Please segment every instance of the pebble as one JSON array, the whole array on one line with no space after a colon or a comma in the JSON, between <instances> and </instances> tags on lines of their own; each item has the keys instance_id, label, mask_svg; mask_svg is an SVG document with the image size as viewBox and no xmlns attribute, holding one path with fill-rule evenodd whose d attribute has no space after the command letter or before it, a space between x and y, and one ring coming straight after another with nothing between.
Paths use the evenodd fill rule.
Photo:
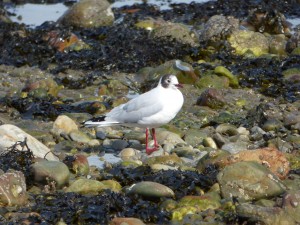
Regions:
<instances>
[{"instance_id":1,"label":"pebble","mask_svg":"<svg viewBox=\"0 0 300 225\"><path fill-rule=\"evenodd\" d=\"M158 143L162 145L166 143L175 145L179 143L185 143L185 141L177 134L169 131L163 130L159 130L158 128L157 135L156 134Z\"/></svg>"},{"instance_id":2,"label":"pebble","mask_svg":"<svg viewBox=\"0 0 300 225\"><path fill-rule=\"evenodd\" d=\"M238 141L236 142L232 142L226 143L220 148L223 150L227 151L231 154L234 154L244 150L247 149L248 145L248 143L246 142Z\"/></svg>"},{"instance_id":3,"label":"pebble","mask_svg":"<svg viewBox=\"0 0 300 225\"><path fill-rule=\"evenodd\" d=\"M101 182L100 181L83 178L80 178L72 183L70 186L65 189L65 192L74 192L82 194L97 194L106 189L106 186Z\"/></svg>"},{"instance_id":4,"label":"pebble","mask_svg":"<svg viewBox=\"0 0 300 225\"><path fill-rule=\"evenodd\" d=\"M54 135L59 136L63 133L67 135L68 135L73 131L78 131L78 127L76 123L69 117L65 115L61 115L57 117L53 124L53 127L51 131Z\"/></svg>"},{"instance_id":5,"label":"pebble","mask_svg":"<svg viewBox=\"0 0 300 225\"><path fill-rule=\"evenodd\" d=\"M72 171L74 171L76 175L84 176L88 175L89 171L89 165L88 160L86 156L82 154L75 154L74 157L74 161L72 163Z\"/></svg>"},{"instance_id":6,"label":"pebble","mask_svg":"<svg viewBox=\"0 0 300 225\"><path fill-rule=\"evenodd\" d=\"M203 139L203 144L205 147L209 147L215 149L217 149L218 148L216 142L212 139L214 138L208 137L207 137Z\"/></svg>"},{"instance_id":7,"label":"pebble","mask_svg":"<svg viewBox=\"0 0 300 225\"><path fill-rule=\"evenodd\" d=\"M120 151L126 148L126 146L127 148L129 144L128 143L126 140L116 140L112 142L111 146L114 150L119 151Z\"/></svg>"},{"instance_id":8,"label":"pebble","mask_svg":"<svg viewBox=\"0 0 300 225\"><path fill-rule=\"evenodd\" d=\"M156 182L147 181L143 181L132 185L129 189L128 195L129 194L136 194L140 195L144 197L153 198L170 197L174 197L175 194L174 194L173 190L166 186Z\"/></svg>"},{"instance_id":9,"label":"pebble","mask_svg":"<svg viewBox=\"0 0 300 225\"><path fill-rule=\"evenodd\" d=\"M32 164L31 169L31 171L34 177L34 181L38 184L43 185L49 184L47 183L54 181L57 188L61 188L69 182L70 173L68 168L64 163L55 161L47 161L43 160Z\"/></svg>"},{"instance_id":10,"label":"pebble","mask_svg":"<svg viewBox=\"0 0 300 225\"><path fill-rule=\"evenodd\" d=\"M218 133L219 133L223 135L234 136L238 134L238 130L237 129L234 125L228 124L221 124L217 126L215 131Z\"/></svg>"},{"instance_id":11,"label":"pebble","mask_svg":"<svg viewBox=\"0 0 300 225\"><path fill-rule=\"evenodd\" d=\"M74 130L70 132L69 135L70 139L73 141L75 141L81 143L89 143L92 139L86 134L81 131L77 130Z\"/></svg>"},{"instance_id":12,"label":"pebble","mask_svg":"<svg viewBox=\"0 0 300 225\"><path fill-rule=\"evenodd\" d=\"M122 159L123 160L134 158L139 158L139 151L135 149L131 148L124 148L119 154L119 155Z\"/></svg>"}]
</instances>

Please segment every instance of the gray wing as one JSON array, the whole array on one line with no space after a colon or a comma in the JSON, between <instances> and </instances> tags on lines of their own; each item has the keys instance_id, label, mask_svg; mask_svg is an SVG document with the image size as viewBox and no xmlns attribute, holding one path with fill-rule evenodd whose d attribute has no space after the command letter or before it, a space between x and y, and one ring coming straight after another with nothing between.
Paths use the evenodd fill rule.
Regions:
<instances>
[{"instance_id":1,"label":"gray wing","mask_svg":"<svg viewBox=\"0 0 300 225\"><path fill-rule=\"evenodd\" d=\"M151 116L162 110L163 106L163 105L155 95L155 92L150 91L137 97L136 98L131 100L125 104L123 104L115 108L107 114L106 115L106 121L116 121L120 123L137 123L144 118Z\"/></svg>"}]
</instances>

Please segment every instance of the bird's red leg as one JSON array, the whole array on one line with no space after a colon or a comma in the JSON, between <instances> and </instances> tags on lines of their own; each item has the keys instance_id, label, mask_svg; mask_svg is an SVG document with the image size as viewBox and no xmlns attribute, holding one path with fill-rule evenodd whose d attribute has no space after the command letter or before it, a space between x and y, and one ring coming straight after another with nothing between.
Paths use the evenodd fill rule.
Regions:
<instances>
[{"instance_id":1,"label":"bird's red leg","mask_svg":"<svg viewBox=\"0 0 300 225\"><path fill-rule=\"evenodd\" d=\"M147 127L145 132L146 134L146 152L148 155L148 138L149 132L148 134L149 130Z\"/></svg>"},{"instance_id":2,"label":"bird's red leg","mask_svg":"<svg viewBox=\"0 0 300 225\"><path fill-rule=\"evenodd\" d=\"M157 150L159 146L156 139L155 130L156 129L152 128L152 137L154 141L154 147L152 148L148 148L148 141L149 131L147 127L146 132L146 153L149 155L155 151L157 151Z\"/></svg>"},{"instance_id":3,"label":"bird's red leg","mask_svg":"<svg viewBox=\"0 0 300 225\"><path fill-rule=\"evenodd\" d=\"M159 146L157 141L156 136L155 128L152 128L152 135L154 142L155 149L156 148L160 147Z\"/></svg>"}]
</instances>

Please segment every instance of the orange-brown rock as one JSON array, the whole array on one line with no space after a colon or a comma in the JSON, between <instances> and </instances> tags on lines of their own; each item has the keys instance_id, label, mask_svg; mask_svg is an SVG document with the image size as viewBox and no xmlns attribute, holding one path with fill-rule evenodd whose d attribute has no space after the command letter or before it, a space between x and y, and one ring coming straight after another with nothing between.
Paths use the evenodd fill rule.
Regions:
<instances>
[{"instance_id":1,"label":"orange-brown rock","mask_svg":"<svg viewBox=\"0 0 300 225\"><path fill-rule=\"evenodd\" d=\"M245 150L235 154L223 157L216 162L216 165L223 167L237 162L248 161L254 161L266 166L266 167L281 179L284 179L288 173L290 169L289 161L287 159L282 152L281 153L278 149L274 148L266 147L268 148L264 148L253 150Z\"/></svg>"},{"instance_id":2,"label":"orange-brown rock","mask_svg":"<svg viewBox=\"0 0 300 225\"><path fill-rule=\"evenodd\" d=\"M123 218L119 217L121 218L115 218L110 221L109 225L145 225L145 223L139 219L137 218Z\"/></svg>"}]
</instances>

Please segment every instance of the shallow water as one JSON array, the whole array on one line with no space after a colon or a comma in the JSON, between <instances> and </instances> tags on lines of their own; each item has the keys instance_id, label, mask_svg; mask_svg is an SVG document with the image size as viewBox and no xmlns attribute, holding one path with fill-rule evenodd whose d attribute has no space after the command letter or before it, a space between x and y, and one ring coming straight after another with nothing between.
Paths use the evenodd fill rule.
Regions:
<instances>
[{"instance_id":1,"label":"shallow water","mask_svg":"<svg viewBox=\"0 0 300 225\"><path fill-rule=\"evenodd\" d=\"M27 3L20 5L16 5L16 7L6 7L6 10L15 15L9 17L14 22L23 23L32 27L35 27L40 25L47 21L57 21L58 18L63 15L63 13L69 8L62 3L52 4L35 4ZM113 8L116 8L126 6L130 6L136 4L141 4L145 2L149 4L158 6L162 10L171 9L170 4L186 3L187 4L194 2L201 3L208 2L208 0L168 0L170 1L162 0L151 0L147 1L137 0L121 0L119 1L115 1L112 5Z\"/></svg>"},{"instance_id":2,"label":"shallow water","mask_svg":"<svg viewBox=\"0 0 300 225\"><path fill-rule=\"evenodd\" d=\"M106 154L100 157L96 155L92 155L88 157L88 161L90 166L95 166L100 169L103 169L105 165L106 162L112 164L114 164L120 162L121 160L120 158L115 156L115 155L108 153L106 153Z\"/></svg>"},{"instance_id":3,"label":"shallow water","mask_svg":"<svg viewBox=\"0 0 300 225\"><path fill-rule=\"evenodd\" d=\"M53 4L36 4L26 3L28 4L21 5L17 5L16 8L7 8L8 11L15 14L15 16L11 16L10 18L13 22L22 23L23 23L32 27L34 27L38 26L47 21L56 21L68 8L68 7L61 3Z\"/></svg>"}]
</instances>

